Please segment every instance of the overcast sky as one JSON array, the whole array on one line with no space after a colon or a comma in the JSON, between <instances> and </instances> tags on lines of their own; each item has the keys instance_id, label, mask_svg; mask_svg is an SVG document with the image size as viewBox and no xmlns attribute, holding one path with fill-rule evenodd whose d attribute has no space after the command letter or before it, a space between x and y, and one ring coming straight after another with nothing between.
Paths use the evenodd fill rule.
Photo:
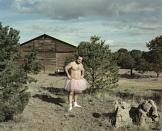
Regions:
<instances>
[{"instance_id":1,"label":"overcast sky","mask_svg":"<svg viewBox=\"0 0 162 131\"><path fill-rule=\"evenodd\" d=\"M45 33L54 37L70 43L74 45L78 45L82 41L89 41L90 36L97 35L101 37L101 39L105 40L112 50L117 50L120 48L134 49L147 50L146 43L158 36L162 35L162 0L0 0L0 20L4 26L8 25L15 28L20 31L20 35L21 37L20 41L21 43L43 34Z\"/></svg>"}]
</instances>

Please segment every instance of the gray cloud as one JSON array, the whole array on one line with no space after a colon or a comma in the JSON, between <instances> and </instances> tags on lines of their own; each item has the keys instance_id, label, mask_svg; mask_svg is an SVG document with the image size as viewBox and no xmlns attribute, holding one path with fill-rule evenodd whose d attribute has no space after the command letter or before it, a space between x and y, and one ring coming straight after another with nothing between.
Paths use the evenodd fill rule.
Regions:
<instances>
[{"instance_id":1,"label":"gray cloud","mask_svg":"<svg viewBox=\"0 0 162 131\"><path fill-rule=\"evenodd\" d=\"M146 44L145 43L137 42L127 42L121 41L117 41L112 44L110 44L110 48L114 51L116 51L120 49L121 48L125 48L129 50L136 49L141 50L141 48L146 51L147 50L149 49L146 48Z\"/></svg>"},{"instance_id":2,"label":"gray cloud","mask_svg":"<svg viewBox=\"0 0 162 131\"><path fill-rule=\"evenodd\" d=\"M34 37L34 34L42 33L48 33L59 38L75 43L79 43L80 41L88 39L92 35L98 35L105 38L112 48L128 47L129 49L134 48L145 48L145 42L160 34L162 29L162 8L162 1L160 0L105 0L59 0L61 1L55 0L5 0L9 1L12 8L19 12L20 17L14 17L19 22L23 18L22 24L17 24L18 29L22 25L21 30L23 32L32 32ZM27 27L24 27L26 22ZM29 15L23 15L27 13Z\"/></svg>"},{"instance_id":3,"label":"gray cloud","mask_svg":"<svg viewBox=\"0 0 162 131\"><path fill-rule=\"evenodd\" d=\"M80 29L67 27L66 28L62 26L49 26L45 25L47 26L36 25L32 25L32 30L38 32L36 31L41 32L48 32L46 31L50 32L65 33L77 33L79 30Z\"/></svg>"},{"instance_id":4,"label":"gray cloud","mask_svg":"<svg viewBox=\"0 0 162 131\"><path fill-rule=\"evenodd\" d=\"M162 11L161 7L162 5L162 1L158 0L153 0L155 1L149 0L87 0L77 0L79 1L73 0L59 0L61 1L55 0L45 0L47 1L41 0L16 0L15 5L18 11L25 13L38 13L44 15L53 19L76 19L84 17L103 16L103 17L120 16L124 16L125 18L130 17L131 20L133 18L131 17L138 18L142 18L146 19L148 17L157 17L157 18L162 15ZM154 14L154 16L150 15Z\"/></svg>"}]
</instances>

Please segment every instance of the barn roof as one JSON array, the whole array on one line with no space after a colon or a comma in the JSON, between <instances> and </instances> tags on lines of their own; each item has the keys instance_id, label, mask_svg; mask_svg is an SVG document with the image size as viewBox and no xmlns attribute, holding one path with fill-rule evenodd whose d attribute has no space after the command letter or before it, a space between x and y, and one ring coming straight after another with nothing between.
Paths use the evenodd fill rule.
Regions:
<instances>
[{"instance_id":1,"label":"barn roof","mask_svg":"<svg viewBox=\"0 0 162 131\"><path fill-rule=\"evenodd\" d=\"M73 47L75 48L77 47L66 42L53 37L46 34L42 34L44 35L41 35L32 39L21 44L20 46L24 45L32 41L40 38L43 37L49 38L60 42Z\"/></svg>"}]
</instances>

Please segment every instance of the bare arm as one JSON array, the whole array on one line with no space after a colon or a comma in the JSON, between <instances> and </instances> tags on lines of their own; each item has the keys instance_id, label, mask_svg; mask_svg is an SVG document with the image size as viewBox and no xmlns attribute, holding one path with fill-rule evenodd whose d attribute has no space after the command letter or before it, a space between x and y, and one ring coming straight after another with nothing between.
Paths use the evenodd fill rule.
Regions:
<instances>
[{"instance_id":1,"label":"bare arm","mask_svg":"<svg viewBox=\"0 0 162 131\"><path fill-rule=\"evenodd\" d=\"M82 64L81 76L83 79L84 77L84 75L85 71L83 66Z\"/></svg>"},{"instance_id":2,"label":"bare arm","mask_svg":"<svg viewBox=\"0 0 162 131\"><path fill-rule=\"evenodd\" d=\"M65 67L65 71L67 75L68 78L71 79L71 77L69 73L69 69L72 67L72 63L70 63L66 66Z\"/></svg>"}]
</instances>

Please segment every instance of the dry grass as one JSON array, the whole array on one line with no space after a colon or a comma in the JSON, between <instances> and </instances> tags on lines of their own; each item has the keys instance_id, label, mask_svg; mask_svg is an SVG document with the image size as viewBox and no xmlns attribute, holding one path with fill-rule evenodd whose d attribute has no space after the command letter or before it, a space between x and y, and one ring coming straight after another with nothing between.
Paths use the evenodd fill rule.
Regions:
<instances>
[{"instance_id":1,"label":"dry grass","mask_svg":"<svg viewBox=\"0 0 162 131\"><path fill-rule=\"evenodd\" d=\"M75 109L71 112L67 112L67 95L62 89L64 85L65 76L54 76L46 74L41 73L41 74L31 76L38 80L37 83L29 83L29 91L31 92L32 96L29 102L24 111L21 115L16 116L16 118L12 121L0 123L0 131L58 131L103 131L116 130L111 128L110 122L107 117L108 112L112 111L112 102L115 98L115 96L111 95L104 96L104 99L101 98L101 95L91 96L84 94L79 97L79 103L84 107ZM115 92L122 92L126 91L130 93L137 93L141 92L143 96L144 95L148 95L150 91L155 90L162 90L162 77L157 80L154 78L130 79L123 78L119 80L119 87L112 90Z\"/></svg>"},{"instance_id":2,"label":"dry grass","mask_svg":"<svg viewBox=\"0 0 162 131\"><path fill-rule=\"evenodd\" d=\"M119 80L119 88L117 89L128 89L139 90L143 90L158 89L162 89L162 85L161 78L159 80L155 80L151 79L147 80L149 79L138 79L140 80L132 79L133 80L123 79Z\"/></svg>"}]
</instances>

